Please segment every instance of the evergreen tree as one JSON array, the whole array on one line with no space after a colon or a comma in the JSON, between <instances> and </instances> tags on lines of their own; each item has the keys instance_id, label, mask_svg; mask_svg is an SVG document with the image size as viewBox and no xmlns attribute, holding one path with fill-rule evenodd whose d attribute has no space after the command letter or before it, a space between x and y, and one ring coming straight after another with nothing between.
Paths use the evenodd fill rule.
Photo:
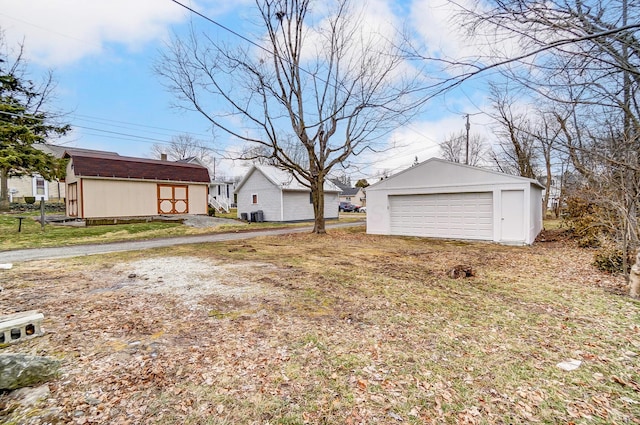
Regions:
<instances>
[{"instance_id":1,"label":"evergreen tree","mask_svg":"<svg viewBox=\"0 0 640 425\"><path fill-rule=\"evenodd\" d=\"M9 205L8 182L9 177L38 174L48 180L63 177L65 169L64 161L36 148L37 144L45 143L50 137L63 135L70 130L70 125L58 125L52 122L54 115L44 110L45 105L52 92L53 82L51 74L47 74L42 84L37 84L26 77L22 46L15 60L11 61L0 34L0 46L3 50L0 54L0 210L7 210Z\"/></svg>"}]
</instances>

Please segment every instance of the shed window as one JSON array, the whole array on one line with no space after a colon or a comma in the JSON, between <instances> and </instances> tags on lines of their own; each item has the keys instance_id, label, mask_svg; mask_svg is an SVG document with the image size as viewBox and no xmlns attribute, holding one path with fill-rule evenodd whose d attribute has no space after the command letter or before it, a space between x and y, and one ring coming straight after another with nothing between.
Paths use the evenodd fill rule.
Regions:
<instances>
[{"instance_id":1,"label":"shed window","mask_svg":"<svg viewBox=\"0 0 640 425\"><path fill-rule=\"evenodd\" d=\"M252 204L258 204L258 195L256 194L252 194Z\"/></svg>"}]
</instances>

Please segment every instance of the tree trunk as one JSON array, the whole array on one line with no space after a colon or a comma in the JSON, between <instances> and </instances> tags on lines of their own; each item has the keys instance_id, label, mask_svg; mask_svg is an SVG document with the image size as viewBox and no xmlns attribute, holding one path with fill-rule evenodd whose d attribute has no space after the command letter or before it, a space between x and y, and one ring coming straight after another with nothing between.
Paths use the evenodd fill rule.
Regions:
<instances>
[{"instance_id":1,"label":"tree trunk","mask_svg":"<svg viewBox=\"0 0 640 425\"><path fill-rule=\"evenodd\" d=\"M318 177L315 181L311 182L311 193L313 205L314 213L314 226L313 233L318 234L325 234L326 232L325 226L324 207L324 178Z\"/></svg>"},{"instance_id":2,"label":"tree trunk","mask_svg":"<svg viewBox=\"0 0 640 425\"><path fill-rule=\"evenodd\" d=\"M0 172L0 211L9 211L10 207L9 199L8 186L8 173L6 169L2 169Z\"/></svg>"}]
</instances>

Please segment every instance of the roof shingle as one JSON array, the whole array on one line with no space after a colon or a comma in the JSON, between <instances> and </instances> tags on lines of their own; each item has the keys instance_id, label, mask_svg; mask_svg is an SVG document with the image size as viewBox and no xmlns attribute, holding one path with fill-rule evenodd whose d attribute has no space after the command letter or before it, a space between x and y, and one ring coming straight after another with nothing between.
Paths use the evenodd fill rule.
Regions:
<instances>
[{"instance_id":1,"label":"roof shingle","mask_svg":"<svg viewBox=\"0 0 640 425\"><path fill-rule=\"evenodd\" d=\"M110 154L87 153L81 152L68 152L66 156L71 157L73 162L73 168L75 176L90 177L98 177L172 181L195 182L208 183L210 179L207 168L194 164L179 162L173 162L140 158L117 156Z\"/></svg>"}]
</instances>

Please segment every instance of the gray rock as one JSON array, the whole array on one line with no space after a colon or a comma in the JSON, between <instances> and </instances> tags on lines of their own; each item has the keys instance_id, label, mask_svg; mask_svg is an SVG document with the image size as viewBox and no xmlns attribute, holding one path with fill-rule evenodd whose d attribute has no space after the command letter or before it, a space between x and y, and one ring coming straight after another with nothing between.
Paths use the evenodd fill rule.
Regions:
<instances>
[{"instance_id":1,"label":"gray rock","mask_svg":"<svg viewBox=\"0 0 640 425\"><path fill-rule=\"evenodd\" d=\"M56 377L60 364L58 361L46 357L25 355L23 354L12 353L8 354L0 354L0 390L6 389L13 390L20 388L33 386L47 381Z\"/></svg>"},{"instance_id":2,"label":"gray rock","mask_svg":"<svg viewBox=\"0 0 640 425\"><path fill-rule=\"evenodd\" d=\"M49 386L45 384L34 388L30 387L21 388L11 392L10 397L15 400L21 405L25 407L30 407L34 406L41 401L45 399L49 396L50 392Z\"/></svg>"}]
</instances>

